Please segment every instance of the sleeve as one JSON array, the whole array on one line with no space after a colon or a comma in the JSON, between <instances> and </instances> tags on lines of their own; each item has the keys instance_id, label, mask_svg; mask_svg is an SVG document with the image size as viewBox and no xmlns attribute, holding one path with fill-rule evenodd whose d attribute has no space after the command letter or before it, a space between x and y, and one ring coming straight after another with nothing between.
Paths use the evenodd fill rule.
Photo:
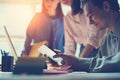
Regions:
<instances>
[{"instance_id":1,"label":"sleeve","mask_svg":"<svg viewBox=\"0 0 120 80\"><path fill-rule=\"evenodd\" d=\"M79 61L78 66L73 70L82 71L89 72L90 70L90 66L93 60L93 58L80 58Z\"/></svg>"},{"instance_id":2,"label":"sleeve","mask_svg":"<svg viewBox=\"0 0 120 80\"><path fill-rule=\"evenodd\" d=\"M31 43L33 38L35 34L35 27L36 21L38 17L38 14L35 14L30 22L26 31L26 37L24 45L24 48L22 52L23 53L28 55L31 48Z\"/></svg>"},{"instance_id":3,"label":"sleeve","mask_svg":"<svg viewBox=\"0 0 120 80\"><path fill-rule=\"evenodd\" d=\"M90 68L91 66L91 72L120 72L120 52L116 53L118 54L112 56L99 58L94 58L92 62Z\"/></svg>"},{"instance_id":4,"label":"sleeve","mask_svg":"<svg viewBox=\"0 0 120 80\"><path fill-rule=\"evenodd\" d=\"M76 45L75 41L74 41L73 37L70 33L70 28L69 27L71 26L70 23L69 15L66 15L64 18L64 23L65 37L65 50L64 54L73 55L75 55Z\"/></svg>"},{"instance_id":5,"label":"sleeve","mask_svg":"<svg viewBox=\"0 0 120 80\"><path fill-rule=\"evenodd\" d=\"M96 56L102 58L103 56L107 56L112 55L113 52L114 54L114 50L110 50L110 47L112 46L108 45L113 43L110 43L111 41L110 42L111 38L111 34L109 32L108 35L107 34L106 38L103 39L100 47L99 48L98 52Z\"/></svg>"},{"instance_id":6,"label":"sleeve","mask_svg":"<svg viewBox=\"0 0 120 80\"><path fill-rule=\"evenodd\" d=\"M106 36L108 32L108 30L106 29L102 30L98 30L95 26L91 25L88 27L91 27L87 30L89 30L88 39L87 40L87 44L89 44L96 48L99 48L101 45L101 43Z\"/></svg>"},{"instance_id":7,"label":"sleeve","mask_svg":"<svg viewBox=\"0 0 120 80\"><path fill-rule=\"evenodd\" d=\"M91 25L89 27L91 28L88 28L88 33L87 44L89 44L96 48L98 48L99 40L99 33L98 35L99 30L95 27Z\"/></svg>"},{"instance_id":8,"label":"sleeve","mask_svg":"<svg viewBox=\"0 0 120 80\"><path fill-rule=\"evenodd\" d=\"M79 71L83 71L96 73L100 73L103 72L101 73L106 72L120 72L120 52L119 52L115 55L114 55L107 57L103 56L102 58L97 57L91 58L80 58L78 66L75 68L73 69Z\"/></svg>"}]
</instances>

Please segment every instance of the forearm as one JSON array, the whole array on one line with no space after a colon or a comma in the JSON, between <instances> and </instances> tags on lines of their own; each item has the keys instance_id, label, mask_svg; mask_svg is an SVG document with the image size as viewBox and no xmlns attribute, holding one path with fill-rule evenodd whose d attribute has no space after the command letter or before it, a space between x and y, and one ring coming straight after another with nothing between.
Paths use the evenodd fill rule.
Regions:
<instances>
[{"instance_id":1,"label":"forearm","mask_svg":"<svg viewBox=\"0 0 120 80\"><path fill-rule=\"evenodd\" d=\"M89 68L93 59L94 58L80 58L79 61L78 65L77 70L82 71L84 71L89 72L90 70L90 68Z\"/></svg>"},{"instance_id":2,"label":"forearm","mask_svg":"<svg viewBox=\"0 0 120 80\"><path fill-rule=\"evenodd\" d=\"M65 49L64 53L67 54L71 55L75 55L75 51L76 49L74 44L73 46L71 42L71 44L69 43L67 43L71 45L68 45L66 43L65 47Z\"/></svg>"},{"instance_id":3,"label":"forearm","mask_svg":"<svg viewBox=\"0 0 120 80\"><path fill-rule=\"evenodd\" d=\"M98 58L98 57L93 59L91 65L90 66L91 72L120 72L120 67L119 69L120 65L120 52L119 52L115 55L114 55L107 57Z\"/></svg>"},{"instance_id":4,"label":"forearm","mask_svg":"<svg viewBox=\"0 0 120 80\"><path fill-rule=\"evenodd\" d=\"M67 24L68 22L69 21L65 20L64 25L65 30L64 28L65 32L65 47L64 51L65 49L64 53L66 54L75 55L76 45L76 43L74 39L73 38L73 37L70 32L70 28L69 27L67 27L71 25Z\"/></svg>"},{"instance_id":5,"label":"forearm","mask_svg":"<svg viewBox=\"0 0 120 80\"><path fill-rule=\"evenodd\" d=\"M88 43L80 54L80 57L83 58L90 54L93 50L95 48L91 45L89 44Z\"/></svg>"}]
</instances>

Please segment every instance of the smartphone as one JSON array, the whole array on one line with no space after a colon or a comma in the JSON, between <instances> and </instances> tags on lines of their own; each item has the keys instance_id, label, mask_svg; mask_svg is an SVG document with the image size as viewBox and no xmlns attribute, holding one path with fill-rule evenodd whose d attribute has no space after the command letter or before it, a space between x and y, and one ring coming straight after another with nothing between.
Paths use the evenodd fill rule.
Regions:
<instances>
[{"instance_id":1,"label":"smartphone","mask_svg":"<svg viewBox=\"0 0 120 80\"><path fill-rule=\"evenodd\" d=\"M55 55L57 54L45 45L43 45L38 48L39 53L44 54L42 55L46 55L54 61L58 63L58 65L62 65L61 62L63 59L61 58L53 58L54 54Z\"/></svg>"}]
</instances>

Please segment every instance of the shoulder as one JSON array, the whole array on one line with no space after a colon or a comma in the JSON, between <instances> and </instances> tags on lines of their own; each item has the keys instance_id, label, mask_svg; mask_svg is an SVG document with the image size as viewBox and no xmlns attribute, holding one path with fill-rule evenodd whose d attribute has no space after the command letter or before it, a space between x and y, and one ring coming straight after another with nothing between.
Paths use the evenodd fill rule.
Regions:
<instances>
[{"instance_id":1,"label":"shoulder","mask_svg":"<svg viewBox=\"0 0 120 80\"><path fill-rule=\"evenodd\" d=\"M84 17L86 16L82 13L80 13L80 12L74 15L73 16L71 11L69 12L68 13L65 17L65 18L74 19L79 19Z\"/></svg>"},{"instance_id":2,"label":"shoulder","mask_svg":"<svg viewBox=\"0 0 120 80\"><path fill-rule=\"evenodd\" d=\"M76 21L76 17L78 19L80 17L75 16L79 14L74 15L73 16L71 11L69 11L65 17L64 15L64 21L74 22L75 19Z\"/></svg>"},{"instance_id":3,"label":"shoulder","mask_svg":"<svg viewBox=\"0 0 120 80\"><path fill-rule=\"evenodd\" d=\"M67 14L67 15L64 16L64 19L68 18L72 18L73 16L72 17L72 12L70 10Z\"/></svg>"},{"instance_id":4,"label":"shoulder","mask_svg":"<svg viewBox=\"0 0 120 80\"><path fill-rule=\"evenodd\" d=\"M42 13L36 13L35 12L34 17L39 17L45 15Z\"/></svg>"},{"instance_id":5,"label":"shoulder","mask_svg":"<svg viewBox=\"0 0 120 80\"><path fill-rule=\"evenodd\" d=\"M36 22L41 22L42 21L44 23L52 21L52 18L48 16L47 14L44 13L35 13L33 17L33 20L35 20ZM37 21L36 20L37 20Z\"/></svg>"},{"instance_id":6,"label":"shoulder","mask_svg":"<svg viewBox=\"0 0 120 80\"><path fill-rule=\"evenodd\" d=\"M32 21L37 20L39 20L42 15L41 13L35 13L32 18Z\"/></svg>"}]
</instances>

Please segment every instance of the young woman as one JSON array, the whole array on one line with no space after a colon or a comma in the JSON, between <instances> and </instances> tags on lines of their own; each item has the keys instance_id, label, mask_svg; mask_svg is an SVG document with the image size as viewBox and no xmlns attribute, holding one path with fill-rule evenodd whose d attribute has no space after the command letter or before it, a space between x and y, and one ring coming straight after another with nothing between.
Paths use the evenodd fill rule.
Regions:
<instances>
[{"instance_id":1,"label":"young woman","mask_svg":"<svg viewBox=\"0 0 120 80\"><path fill-rule=\"evenodd\" d=\"M80 9L81 4L80 3L81 0L61 0L62 3L67 5L71 6L71 10L64 18L65 35L65 52L63 53L71 55L75 55L76 47L77 44L80 44L81 46L80 52L81 50L80 56L76 56L79 57L92 57L96 55L97 51L96 47L97 49L99 45L100 44L98 44L103 36L102 34L106 33L105 32L105 30L104 30L100 32L94 27L88 24L87 21L86 16L85 16L83 11L81 7Z\"/></svg>"},{"instance_id":2,"label":"young woman","mask_svg":"<svg viewBox=\"0 0 120 80\"><path fill-rule=\"evenodd\" d=\"M26 56L30 54L29 53L31 49L31 44L34 43L32 44L36 43L46 40L48 43L48 47L52 49L58 49L62 51L62 52L64 51L63 46L64 48L64 34L63 19L63 14L61 9L60 2L59 0L43 0L42 7L42 12L40 13L36 13L32 19L27 29L26 34L26 38L24 46L24 50L22 52L22 56Z\"/></svg>"}]
</instances>

